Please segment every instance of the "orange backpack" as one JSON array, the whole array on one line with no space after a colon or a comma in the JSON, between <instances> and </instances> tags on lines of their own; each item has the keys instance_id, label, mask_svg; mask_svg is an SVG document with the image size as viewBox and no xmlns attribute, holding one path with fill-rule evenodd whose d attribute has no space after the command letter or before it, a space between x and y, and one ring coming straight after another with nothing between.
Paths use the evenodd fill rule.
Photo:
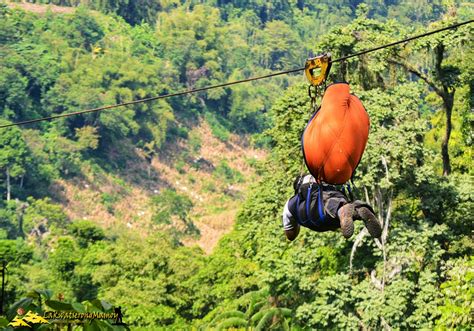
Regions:
<instances>
[{"instance_id":1,"label":"orange backpack","mask_svg":"<svg viewBox=\"0 0 474 331\"><path fill-rule=\"evenodd\" d=\"M325 92L319 109L312 117L305 128L302 138L302 146L304 159L309 170L318 183L325 182L331 184L343 184L351 178L362 157L368 138L370 124L369 117L360 100L349 92L349 86L346 82L329 85Z\"/></svg>"}]
</instances>

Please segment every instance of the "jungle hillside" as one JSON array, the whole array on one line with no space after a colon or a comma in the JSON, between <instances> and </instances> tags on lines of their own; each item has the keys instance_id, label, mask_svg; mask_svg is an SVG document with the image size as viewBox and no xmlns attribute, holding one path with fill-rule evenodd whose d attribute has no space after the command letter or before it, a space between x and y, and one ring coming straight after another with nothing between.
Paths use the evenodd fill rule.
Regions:
<instances>
[{"instance_id":1,"label":"jungle hillside","mask_svg":"<svg viewBox=\"0 0 474 331\"><path fill-rule=\"evenodd\" d=\"M289 242L283 232L281 217L286 200L293 195L293 179L304 170L300 137L313 112L308 94L308 83L302 72L97 112L0 128L0 263L2 282L0 328L7 330L394 330L406 329L467 330L474 326L474 205L473 170L474 116L474 23L333 64L327 82L349 82L352 93L359 97L371 118L369 141L354 177L353 190L356 198L370 203L383 227L381 240L372 239L360 221L352 238L346 240L339 231L319 233L303 228L297 240ZM309 56L329 52L337 58L474 18L474 3L460 0L318 0L56 0L0 1L0 126L224 83L302 67ZM56 319L44 324L27 317L47 312L114 313L119 306L125 326L106 319Z\"/></svg>"}]
</instances>

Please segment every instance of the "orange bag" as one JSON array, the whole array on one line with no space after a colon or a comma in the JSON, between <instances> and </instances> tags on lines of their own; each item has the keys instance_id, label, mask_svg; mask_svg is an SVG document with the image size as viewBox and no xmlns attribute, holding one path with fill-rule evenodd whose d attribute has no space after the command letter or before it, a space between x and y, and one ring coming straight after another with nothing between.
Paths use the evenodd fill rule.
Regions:
<instances>
[{"instance_id":1,"label":"orange bag","mask_svg":"<svg viewBox=\"0 0 474 331\"><path fill-rule=\"evenodd\" d=\"M368 138L370 124L369 117L360 100L356 96L349 94L349 85L345 83L337 83L329 86L325 91L320 108L312 117L306 127L302 137L303 154L307 167L318 183L322 181L331 184L343 184L351 178L362 157Z\"/></svg>"}]
</instances>

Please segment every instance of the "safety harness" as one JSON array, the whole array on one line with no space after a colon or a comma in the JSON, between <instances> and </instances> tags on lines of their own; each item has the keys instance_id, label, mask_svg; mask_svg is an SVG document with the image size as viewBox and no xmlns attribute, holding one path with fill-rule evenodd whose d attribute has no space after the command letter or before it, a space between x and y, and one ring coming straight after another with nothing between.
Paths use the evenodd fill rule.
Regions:
<instances>
[{"instance_id":1,"label":"safety harness","mask_svg":"<svg viewBox=\"0 0 474 331\"><path fill-rule=\"evenodd\" d=\"M330 221L327 216L324 209L323 194L324 190L336 190L343 193L349 201L353 201L353 196L351 186L347 184L340 186L321 184L311 181L308 183L302 183L306 175L302 175L295 184L294 188L296 197L296 217L298 224L307 227L314 227L319 228L328 224ZM311 207L313 203L315 195L316 196L317 210L317 218ZM300 205L303 200L304 202L304 217L300 211ZM315 189L318 191L314 196Z\"/></svg>"}]
</instances>

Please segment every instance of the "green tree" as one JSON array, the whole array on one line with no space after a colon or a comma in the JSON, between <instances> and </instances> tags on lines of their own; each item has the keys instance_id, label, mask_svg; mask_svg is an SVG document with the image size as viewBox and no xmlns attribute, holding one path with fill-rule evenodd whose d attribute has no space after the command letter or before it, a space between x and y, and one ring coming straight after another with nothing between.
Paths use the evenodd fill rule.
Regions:
<instances>
[{"instance_id":1,"label":"green tree","mask_svg":"<svg viewBox=\"0 0 474 331\"><path fill-rule=\"evenodd\" d=\"M441 289L444 299L442 303L438 308L442 315L437 322L438 327L457 328L469 328L473 324L472 309L472 305L474 293L473 287L474 279L473 259L471 256L470 260L465 259L455 260L448 264L447 274L449 278L445 282L441 284Z\"/></svg>"},{"instance_id":2,"label":"green tree","mask_svg":"<svg viewBox=\"0 0 474 331\"><path fill-rule=\"evenodd\" d=\"M116 304L121 306L129 324L138 327L144 327L156 325L170 326L181 323L183 316L190 316L189 308L193 306L192 297L192 292L187 293L186 283L198 270L201 265L199 250L179 247L178 243L171 240L168 236L160 234L143 239L137 240L140 236L123 234L112 244L96 244L87 253L83 260L83 267L91 271L92 281L100 287L99 296L109 300L114 299Z\"/></svg>"},{"instance_id":3,"label":"green tree","mask_svg":"<svg viewBox=\"0 0 474 331\"><path fill-rule=\"evenodd\" d=\"M53 249L48 258L48 262L57 275L60 280L68 281L71 280L74 274L74 270L80 259L79 252L78 248L72 238L67 237L63 237L58 240L56 245Z\"/></svg>"},{"instance_id":4,"label":"green tree","mask_svg":"<svg viewBox=\"0 0 474 331\"><path fill-rule=\"evenodd\" d=\"M415 50L427 52L427 56L432 58L433 65L427 70L422 70L419 65L411 64L409 53L405 54L397 54L390 62L401 66L409 72L426 83L442 101L442 108L445 118L445 131L441 145L441 153L443 160L443 175L446 176L451 173L451 164L449 154L449 142L451 137L452 127L452 117L454 105L454 98L456 90L460 86L459 77L460 73L458 61L449 61L449 52L455 52L463 47L469 47L469 42L472 41L472 26L468 25L458 29L454 32L443 34L438 34L432 37L423 39L416 42L413 47L408 52ZM448 17L442 21L438 22L431 28L438 28L456 23L452 18Z\"/></svg>"},{"instance_id":5,"label":"green tree","mask_svg":"<svg viewBox=\"0 0 474 331\"><path fill-rule=\"evenodd\" d=\"M34 198L30 197L27 201L29 205L26 208L23 217L23 231L28 234L33 234L41 238L46 232L57 232L62 234L69 221L61 206L51 202L51 198L47 198L35 200Z\"/></svg>"},{"instance_id":6,"label":"green tree","mask_svg":"<svg viewBox=\"0 0 474 331\"><path fill-rule=\"evenodd\" d=\"M29 152L21 132L17 127L10 127L1 130L0 135L0 168L5 176L6 192L6 198L8 202L11 199L12 179L20 177L20 189L23 184L23 179L26 174L26 165L29 160ZM6 124L9 122L2 121L1 124Z\"/></svg>"},{"instance_id":7,"label":"green tree","mask_svg":"<svg viewBox=\"0 0 474 331\"><path fill-rule=\"evenodd\" d=\"M85 248L89 245L101 240L105 239L105 234L103 229L99 227L91 221L83 220L78 220L71 223L68 227L68 231L77 239L78 243L81 248Z\"/></svg>"},{"instance_id":8,"label":"green tree","mask_svg":"<svg viewBox=\"0 0 474 331\"><path fill-rule=\"evenodd\" d=\"M188 218L188 212L192 209L193 205L191 200L186 196L178 193L174 190L168 189L164 189L158 196L154 196L151 202L156 209L153 217L154 221L158 224L166 224L172 222L171 218L173 215L178 216L180 220L186 223L191 222Z\"/></svg>"}]
</instances>

